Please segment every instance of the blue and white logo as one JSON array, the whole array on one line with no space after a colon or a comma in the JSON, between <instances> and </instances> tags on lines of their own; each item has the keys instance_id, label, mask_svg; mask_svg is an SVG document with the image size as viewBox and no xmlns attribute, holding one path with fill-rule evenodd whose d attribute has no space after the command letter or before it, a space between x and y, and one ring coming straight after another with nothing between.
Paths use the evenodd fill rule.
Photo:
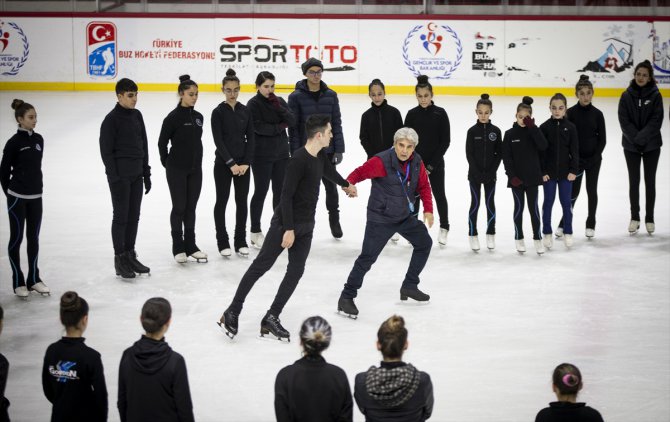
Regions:
<instances>
[{"instance_id":1,"label":"blue and white logo","mask_svg":"<svg viewBox=\"0 0 670 422\"><path fill-rule=\"evenodd\" d=\"M417 25L410 30L403 44L402 50L404 62L414 76L425 75L432 79L449 79L461 64L463 49L461 41L456 32L447 25L439 25L433 22L423 25Z\"/></svg>"}]
</instances>

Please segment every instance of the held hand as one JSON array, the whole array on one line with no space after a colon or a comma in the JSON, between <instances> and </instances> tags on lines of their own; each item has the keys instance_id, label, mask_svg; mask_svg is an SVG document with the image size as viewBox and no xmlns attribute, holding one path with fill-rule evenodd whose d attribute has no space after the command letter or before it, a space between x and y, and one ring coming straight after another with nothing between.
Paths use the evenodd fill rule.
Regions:
<instances>
[{"instance_id":1,"label":"held hand","mask_svg":"<svg viewBox=\"0 0 670 422\"><path fill-rule=\"evenodd\" d=\"M333 165L337 165L341 163L343 159L343 154L341 153L334 153L331 161Z\"/></svg>"},{"instance_id":2,"label":"held hand","mask_svg":"<svg viewBox=\"0 0 670 422\"><path fill-rule=\"evenodd\" d=\"M238 176L242 176L246 174L247 170L249 169L249 165L245 165L247 164L243 165L239 165L238 167L239 169Z\"/></svg>"},{"instance_id":3,"label":"held hand","mask_svg":"<svg viewBox=\"0 0 670 422\"><path fill-rule=\"evenodd\" d=\"M567 180L570 181L574 181L576 179L576 175L572 173L569 173L567 177Z\"/></svg>"},{"instance_id":4,"label":"held hand","mask_svg":"<svg viewBox=\"0 0 670 422\"><path fill-rule=\"evenodd\" d=\"M434 220L433 214L431 213L424 213L424 223L428 226L426 227L431 228L433 224Z\"/></svg>"},{"instance_id":5,"label":"held hand","mask_svg":"<svg viewBox=\"0 0 670 422\"><path fill-rule=\"evenodd\" d=\"M535 126L535 120L529 116L526 116L523 120L524 126L530 128L534 128Z\"/></svg>"},{"instance_id":6,"label":"held hand","mask_svg":"<svg viewBox=\"0 0 670 422\"><path fill-rule=\"evenodd\" d=\"M144 176L144 183L145 191L145 195L148 194L151 189L152 185L150 178L150 176Z\"/></svg>"},{"instance_id":7,"label":"held hand","mask_svg":"<svg viewBox=\"0 0 670 422\"><path fill-rule=\"evenodd\" d=\"M523 181L516 176L515 176L510 179L510 184L514 187L518 187L522 185L523 183Z\"/></svg>"},{"instance_id":8,"label":"held hand","mask_svg":"<svg viewBox=\"0 0 670 422\"><path fill-rule=\"evenodd\" d=\"M235 164L229 168L231 172L234 176L238 176L240 172L240 166L239 166L236 164Z\"/></svg>"},{"instance_id":9,"label":"held hand","mask_svg":"<svg viewBox=\"0 0 670 422\"><path fill-rule=\"evenodd\" d=\"M357 188L352 184L351 184L347 187L343 187L342 190L346 193L348 197L353 198L357 197Z\"/></svg>"},{"instance_id":10,"label":"held hand","mask_svg":"<svg viewBox=\"0 0 670 422\"><path fill-rule=\"evenodd\" d=\"M286 230L283 236L282 242L281 244L282 248L286 249L291 248L295 240L295 235L294 230Z\"/></svg>"},{"instance_id":11,"label":"held hand","mask_svg":"<svg viewBox=\"0 0 670 422\"><path fill-rule=\"evenodd\" d=\"M542 178L543 182L546 182L550 180L550 178L548 174L544 174Z\"/></svg>"}]
</instances>

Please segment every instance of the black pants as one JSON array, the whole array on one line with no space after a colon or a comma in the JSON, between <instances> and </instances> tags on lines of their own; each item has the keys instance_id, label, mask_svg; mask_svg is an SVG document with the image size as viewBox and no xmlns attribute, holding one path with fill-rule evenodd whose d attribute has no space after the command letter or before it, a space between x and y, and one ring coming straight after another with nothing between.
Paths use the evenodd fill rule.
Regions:
<instances>
[{"instance_id":1,"label":"black pants","mask_svg":"<svg viewBox=\"0 0 670 422\"><path fill-rule=\"evenodd\" d=\"M486 234L494 235L496 233L495 228L496 219L495 196L495 191L496 181L492 181L483 185L486 199L487 221ZM478 236L477 225L477 217L480 204L481 194L481 187L482 183L477 183L470 181L471 203L469 213L469 236Z\"/></svg>"},{"instance_id":2,"label":"black pants","mask_svg":"<svg viewBox=\"0 0 670 422\"><path fill-rule=\"evenodd\" d=\"M234 234L234 244L236 249L247 246L246 241L246 223L248 211L247 200L250 183L250 172L246 172L243 176L234 176L228 166L221 162L215 162L214 169L214 176L216 188L216 201L214 209L214 218L215 222L217 243L219 251L230 247L228 235L226 229L226 208L230 194L231 184L234 184L235 193L236 217L236 222Z\"/></svg>"},{"instance_id":3,"label":"black pants","mask_svg":"<svg viewBox=\"0 0 670 422\"><path fill-rule=\"evenodd\" d=\"M22 286L32 287L35 283L40 282L38 265L39 243L39 235L43 211L42 198L28 199L17 198L8 193L7 198L10 233L8 248L8 254L12 271L12 281L13 289ZM20 248L23 238L24 228L26 229L27 251L29 268L28 273L28 279L24 281L24 276L20 264Z\"/></svg>"},{"instance_id":4,"label":"black pants","mask_svg":"<svg viewBox=\"0 0 670 422\"><path fill-rule=\"evenodd\" d=\"M273 210L279 205L283 182L288 162L288 158L279 160L255 162L252 166L254 185L254 193L251 199L250 204L251 232L256 233L261 232L261 218L265 199L271 182L272 182L272 198Z\"/></svg>"},{"instance_id":5,"label":"black pants","mask_svg":"<svg viewBox=\"0 0 670 422\"><path fill-rule=\"evenodd\" d=\"M279 316L288 301L295 290L300 279L304 273L305 263L311 247L314 227L314 222L307 223L296 223L294 228L295 236L294 244L288 250L288 263L286 272L275 298L269 310L272 315ZM261 250L244 275L241 280L229 309L238 314L241 313L244 301L257 280L270 270L279 256L284 250L281 245L285 230L282 225L279 217L275 215L272 220Z\"/></svg>"},{"instance_id":6,"label":"black pants","mask_svg":"<svg viewBox=\"0 0 670 422\"><path fill-rule=\"evenodd\" d=\"M525 199L527 197L529 214L530 214L534 240L541 240L540 225L540 214L538 206L538 186L521 187L511 187L514 199L514 213L515 237L516 240L524 239L523 226L523 213L525 205Z\"/></svg>"},{"instance_id":7,"label":"black pants","mask_svg":"<svg viewBox=\"0 0 670 422\"><path fill-rule=\"evenodd\" d=\"M654 213L656 189L656 172L660 155L660 148L653 151L641 153L624 150L628 170L629 182L629 191L631 219L640 221L640 204L639 197L640 171L641 161L644 165L645 197L646 201L645 218L645 223L650 222L654 222Z\"/></svg>"},{"instance_id":8,"label":"black pants","mask_svg":"<svg viewBox=\"0 0 670 422\"><path fill-rule=\"evenodd\" d=\"M599 173L602 161L599 161L591 167L581 172L572 183L572 190L571 203L573 210L580 192L583 179L586 178L586 190L588 198L588 213L586 223L586 229L595 229L596 223L596 211L598 203L597 185L598 183ZM561 218L558 227L563 229L563 218Z\"/></svg>"},{"instance_id":9,"label":"black pants","mask_svg":"<svg viewBox=\"0 0 670 422\"><path fill-rule=\"evenodd\" d=\"M440 168L436 168L428 175L438 214L441 228L449 230L450 229L448 214L448 204L445 191L445 171L444 166ZM418 216L420 203L420 198L417 194L414 205L415 210L414 212L416 216Z\"/></svg>"},{"instance_id":10,"label":"black pants","mask_svg":"<svg viewBox=\"0 0 670 422\"><path fill-rule=\"evenodd\" d=\"M171 168L166 168L167 181L172 201L172 208L170 216L171 233L173 242L173 255L184 252L188 255L190 255L199 250L196 245L195 236L196 208L201 190L203 177L201 168L189 170L191 171Z\"/></svg>"},{"instance_id":11,"label":"black pants","mask_svg":"<svg viewBox=\"0 0 670 422\"><path fill-rule=\"evenodd\" d=\"M414 248L406 274L402 284L402 288L417 289L419 282L419 275L423 269L428 259L432 245L432 240L425 225L413 216L409 216L402 222L395 224L378 223L367 221L362 249L361 253L356 260L341 294L342 298L355 298L362 285L364 277L374 263L393 234L398 233L410 242Z\"/></svg>"},{"instance_id":12,"label":"black pants","mask_svg":"<svg viewBox=\"0 0 670 422\"><path fill-rule=\"evenodd\" d=\"M135 248L143 191L143 178L141 175L133 178L122 178L118 181L109 184L112 201L113 211L113 217L111 229L114 251L117 255L127 251L133 251Z\"/></svg>"},{"instance_id":13,"label":"black pants","mask_svg":"<svg viewBox=\"0 0 670 422\"><path fill-rule=\"evenodd\" d=\"M332 182L324 177L321 179L325 189L326 205L329 215L331 219L339 219L339 205L338 186L333 182ZM334 154L327 154L328 160L332 161Z\"/></svg>"}]
</instances>

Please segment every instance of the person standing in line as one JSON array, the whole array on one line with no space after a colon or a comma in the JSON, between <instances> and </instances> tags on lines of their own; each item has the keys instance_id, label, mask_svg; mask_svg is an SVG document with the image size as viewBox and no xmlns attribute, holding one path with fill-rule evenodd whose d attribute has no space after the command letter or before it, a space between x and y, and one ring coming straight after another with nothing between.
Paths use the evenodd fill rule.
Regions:
<instances>
[{"instance_id":1,"label":"person standing in line","mask_svg":"<svg viewBox=\"0 0 670 422\"><path fill-rule=\"evenodd\" d=\"M477 216L481 199L481 185L484 185L485 200L487 215L486 243L489 250L493 250L495 246L495 227L496 219L495 196L495 187L497 179L497 171L502 160L502 154L501 150L502 138L500 129L489 121L492 113L492 104L488 94L482 94L476 106L477 123L468 130L466 138L466 156L469 164L468 179L470 187L471 199L469 214L469 238L470 248L474 251L478 251L480 247L477 228Z\"/></svg>"},{"instance_id":2,"label":"person standing in line","mask_svg":"<svg viewBox=\"0 0 670 422\"><path fill-rule=\"evenodd\" d=\"M281 325L279 316L296 288L303 273L312 242L316 204L318 200L320 181L325 177L344 188L347 196L356 197L356 188L340 176L324 151L328 146L333 135L329 116L316 114L307 119L305 131L309 137L305 146L296 150L288 164L279 206L275 210L267 236L259 253L240 281L233 300L223 313L218 323L229 337L233 338L238 332L238 321L245 299L255 284L274 264L281 253L288 249L288 264L286 272L271 307L261 321L260 328L261 337L270 333L279 340L290 340L290 333Z\"/></svg>"},{"instance_id":3,"label":"person standing in line","mask_svg":"<svg viewBox=\"0 0 670 422\"><path fill-rule=\"evenodd\" d=\"M353 422L353 402L350 388L346 373L337 366L327 363L322 354L330 345L332 334L331 326L326 320L319 316L313 316L303 322L300 332L300 345L302 349L302 358L280 370L275 380L275 396L274 405L277 422L309 421L332 422Z\"/></svg>"},{"instance_id":4,"label":"person standing in line","mask_svg":"<svg viewBox=\"0 0 670 422\"><path fill-rule=\"evenodd\" d=\"M14 99L11 105L18 125L17 133L10 138L5 145L0 163L0 185L7 199L10 232L8 250L8 254L12 271L12 285L14 293L19 297L27 298L31 290L44 295L50 294L50 290L41 279L38 266L39 246L39 235L43 211L42 197L43 193L43 178L41 166L43 155L44 141L41 135L34 131L37 121L37 114L34 106L19 99ZM20 264L20 248L24 234L26 228L27 251L29 270L27 279L25 279Z\"/></svg>"},{"instance_id":5,"label":"person standing in line","mask_svg":"<svg viewBox=\"0 0 670 422\"><path fill-rule=\"evenodd\" d=\"M306 79L301 80L296 83L294 92L289 95L288 104L295 117L296 123L289 127L289 140L292 153L306 144L308 137L304 127L309 116L316 114L329 114L332 128L333 142L325 151L328 158L335 167L342 162L345 145L343 134L340 108L337 93L331 89L322 81L323 65L321 61L315 58L310 58L301 65L302 72ZM343 236L339 215L339 200L337 186L328 179L323 179L323 184L325 189L326 205L329 215L329 223L332 236L337 239Z\"/></svg>"},{"instance_id":6,"label":"person standing in line","mask_svg":"<svg viewBox=\"0 0 670 422\"><path fill-rule=\"evenodd\" d=\"M347 180L352 186L368 178L373 181L367 208L367 220L361 253L356 260L345 284L338 301L338 311L356 319L359 312L354 302L365 276L393 234L398 233L412 244L414 250L400 290L400 299L404 301L408 298L422 302L430 300L430 296L418 289L419 276L428 259L432 245L432 240L426 227L430 228L433 223L432 202L430 185L426 169L419 154L414 151L420 142L415 129L404 127L394 133L394 148L383 151L367 161L348 176ZM414 216L414 195L419 196L424 205L424 224Z\"/></svg>"},{"instance_id":7,"label":"person standing in line","mask_svg":"<svg viewBox=\"0 0 670 422\"><path fill-rule=\"evenodd\" d=\"M65 336L48 347L45 354L42 372L42 384L44 395L53 404L51 418L51 422L103 422L107 420L108 412L108 398L102 362L100 353L84 344L85 340L83 336L88 324L89 307L87 301L75 292L69 291L62 295L60 302L60 319L65 328Z\"/></svg>"},{"instance_id":8,"label":"person standing in line","mask_svg":"<svg viewBox=\"0 0 670 422\"><path fill-rule=\"evenodd\" d=\"M393 147L393 137L397 130L403 126L402 116L398 109L388 104L385 98L385 85L378 79L374 79L369 85L369 96L372 101L370 108L364 112L361 119L359 140L369 159L381 152Z\"/></svg>"},{"instance_id":9,"label":"person standing in line","mask_svg":"<svg viewBox=\"0 0 670 422\"><path fill-rule=\"evenodd\" d=\"M279 205L283 182L290 154L287 132L287 128L295 124L295 118L287 104L282 98L275 95L275 76L267 71L262 71L257 75L256 82L257 94L247 102L247 106L252 115L255 138L255 149L252 170L254 181L254 192L250 204L251 230L250 237L251 245L261 249L264 240L264 236L261 226L261 218L265 199L271 182L272 182L272 199L273 209Z\"/></svg>"},{"instance_id":10,"label":"person standing in line","mask_svg":"<svg viewBox=\"0 0 670 422\"><path fill-rule=\"evenodd\" d=\"M581 372L576 366L569 363L562 363L555 368L552 377L552 389L557 398L557 401L549 403L549 406L539 411L535 418L535 422L603 422L603 418L599 412L583 403L577 402L577 397L583 386L583 380Z\"/></svg>"},{"instance_id":11,"label":"person standing in line","mask_svg":"<svg viewBox=\"0 0 670 422\"><path fill-rule=\"evenodd\" d=\"M644 164L645 200L645 228L650 235L655 231L654 212L656 193L656 173L660 156L662 141L661 129L664 116L662 96L657 86L652 66L648 59L635 66L634 77L627 89L622 93L618 108L618 117L622 132L622 143L628 171L629 181L629 192L631 219L628 228L630 235L639 231L640 221L639 187L640 183L640 166Z\"/></svg>"},{"instance_id":12,"label":"person standing in line","mask_svg":"<svg viewBox=\"0 0 670 422\"><path fill-rule=\"evenodd\" d=\"M543 244L546 249L553 248L553 234L551 221L552 211L557 189L563 213L562 216L565 247L571 247L573 243L572 216L572 206L571 202L572 184L579 172L579 144L576 126L566 118L567 100L563 94L557 93L550 100L550 107L551 117L539 127L547 142L547 149L540 153L542 162L543 186L544 199L543 204Z\"/></svg>"},{"instance_id":13,"label":"person standing in line","mask_svg":"<svg viewBox=\"0 0 670 422\"><path fill-rule=\"evenodd\" d=\"M403 316L393 315L381 324L377 334L377 350L381 352L383 359L379 367L372 366L365 372L357 374L355 378L354 397L360 411L365 415L366 421L386 421L423 422L429 419L432 414L434 403L433 385L429 375L402 360L403 354L409 348L408 333Z\"/></svg>"},{"instance_id":14,"label":"person standing in line","mask_svg":"<svg viewBox=\"0 0 670 422\"><path fill-rule=\"evenodd\" d=\"M587 75L581 75L576 85L575 90L578 102L567 110L567 118L576 126L579 143L579 172L572 186L571 204L573 209L580 192L583 178L586 180L586 190L588 197L588 213L586 221L585 237L590 238L595 237L596 215L596 210L598 202L597 187L603 152L606 144L606 127L603 113L592 104L594 92L593 86ZM563 235L563 220L562 218L555 233L558 238Z\"/></svg>"},{"instance_id":15,"label":"person standing in line","mask_svg":"<svg viewBox=\"0 0 670 422\"><path fill-rule=\"evenodd\" d=\"M9 368L9 363L5 356L0 352L0 422L10 422L8 410L10 403L5 394ZM0 334L2 333L4 316L4 311L1 305L0 307Z\"/></svg>"},{"instance_id":16,"label":"person standing in line","mask_svg":"<svg viewBox=\"0 0 670 422\"><path fill-rule=\"evenodd\" d=\"M138 341L124 351L119 365L118 398L117 404L121 422L139 422L150 421L173 422L194 422L194 417L186 365L183 356L173 350L164 339L171 323L172 310L169 302L161 296L147 299L142 308L140 320L145 333Z\"/></svg>"},{"instance_id":17,"label":"person standing in line","mask_svg":"<svg viewBox=\"0 0 670 422\"><path fill-rule=\"evenodd\" d=\"M190 79L190 75L181 75L178 90L180 101L176 108L164 119L158 142L158 146L161 162L166 170L166 175L172 201L172 210L170 216L172 243L172 254L178 263L187 263L187 257L191 256L199 262L207 260L207 254L203 252L197 247L195 239L196 208L202 185L202 163L203 153L202 136L204 119L201 113L197 112L194 108L198 98L198 85ZM171 141L171 147L168 152L168 145Z\"/></svg>"},{"instance_id":18,"label":"person standing in line","mask_svg":"<svg viewBox=\"0 0 670 422\"><path fill-rule=\"evenodd\" d=\"M505 170L508 180L507 187L511 188L514 200L514 221L516 250L520 253L526 252L523 229L523 218L524 202L527 198L533 233L534 244L537 254L542 255L545 251L542 241L540 226L540 215L538 207L538 188L542 183L543 175L541 165L540 152L547 150L547 141L532 117L532 97L525 96L517 107L516 116L516 121L511 128L505 132L502 145L502 153Z\"/></svg>"},{"instance_id":19,"label":"person standing in line","mask_svg":"<svg viewBox=\"0 0 670 422\"><path fill-rule=\"evenodd\" d=\"M255 136L252 117L248 108L237 101L240 90L240 81L234 70L228 69L222 81L222 91L225 96L225 101L221 102L213 111L211 117L211 124L213 137L216 147L216 158L214 166L214 176L216 187L216 201L214 209L214 216L218 249L223 257L229 258L232 254L226 227L226 210L232 183L235 190L236 219L234 233L234 249L239 256L246 257L250 254L246 240L246 224L248 211L247 202L250 184L250 175L249 168L253 160Z\"/></svg>"},{"instance_id":20,"label":"person standing in line","mask_svg":"<svg viewBox=\"0 0 670 422\"><path fill-rule=\"evenodd\" d=\"M115 256L114 260L116 275L126 278L135 278L135 273L148 274L151 270L138 260L135 248L144 184L144 194L148 194L151 189L151 185L147 135L142 115L136 108L138 88L135 82L127 78L122 78L116 84L115 90L118 102L112 111L107 114L102 123L100 131L100 150L106 173L112 200L113 214L111 231Z\"/></svg>"},{"instance_id":21,"label":"person standing in line","mask_svg":"<svg viewBox=\"0 0 670 422\"><path fill-rule=\"evenodd\" d=\"M404 124L417 132L421 143L417 147L417 151L421 156L427 172L438 212L440 221L440 229L437 242L442 246L446 245L448 233L450 228L448 214L448 204L445 191L445 167L444 156L450 144L450 124L448 116L444 109L435 105L433 101L433 89L426 75L419 75L415 89L418 106L408 111ZM414 212L417 216L420 202L417 196L415 203Z\"/></svg>"}]
</instances>

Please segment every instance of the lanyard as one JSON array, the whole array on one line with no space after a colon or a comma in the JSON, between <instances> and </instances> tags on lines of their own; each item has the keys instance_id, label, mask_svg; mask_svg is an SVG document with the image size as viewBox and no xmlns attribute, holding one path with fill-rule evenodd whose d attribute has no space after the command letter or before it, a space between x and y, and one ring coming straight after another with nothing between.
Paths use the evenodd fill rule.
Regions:
<instances>
[{"instance_id":1,"label":"lanyard","mask_svg":"<svg viewBox=\"0 0 670 422\"><path fill-rule=\"evenodd\" d=\"M408 203L408 206L410 213L414 213L414 202L410 199L409 190L409 180L410 168L411 164L409 161L406 166L405 175L404 180L400 171L396 170L397 175L407 199Z\"/></svg>"}]
</instances>

